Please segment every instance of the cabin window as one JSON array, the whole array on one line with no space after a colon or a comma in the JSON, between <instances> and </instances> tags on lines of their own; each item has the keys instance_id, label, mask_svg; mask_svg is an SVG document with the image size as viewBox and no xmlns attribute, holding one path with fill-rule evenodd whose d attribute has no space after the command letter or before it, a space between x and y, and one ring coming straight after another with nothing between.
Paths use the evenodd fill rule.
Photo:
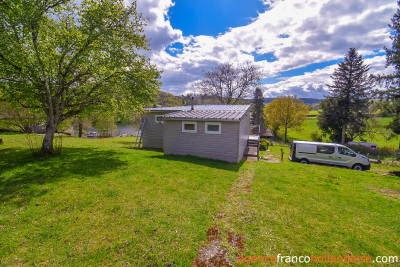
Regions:
<instances>
[{"instance_id":1,"label":"cabin window","mask_svg":"<svg viewBox=\"0 0 400 267\"><path fill-rule=\"evenodd\" d=\"M221 123L219 122L206 122L205 125L205 133L210 134L221 134Z\"/></svg>"},{"instance_id":2,"label":"cabin window","mask_svg":"<svg viewBox=\"0 0 400 267\"><path fill-rule=\"evenodd\" d=\"M158 123L163 121L162 118L163 115L155 115L155 122Z\"/></svg>"},{"instance_id":3,"label":"cabin window","mask_svg":"<svg viewBox=\"0 0 400 267\"><path fill-rule=\"evenodd\" d=\"M198 133L197 132L197 122L187 121L183 121L182 124L182 132Z\"/></svg>"},{"instance_id":4,"label":"cabin window","mask_svg":"<svg viewBox=\"0 0 400 267\"><path fill-rule=\"evenodd\" d=\"M335 147L334 146L330 146L318 145L317 148L317 153L326 154L333 154L335 149Z\"/></svg>"}]
</instances>

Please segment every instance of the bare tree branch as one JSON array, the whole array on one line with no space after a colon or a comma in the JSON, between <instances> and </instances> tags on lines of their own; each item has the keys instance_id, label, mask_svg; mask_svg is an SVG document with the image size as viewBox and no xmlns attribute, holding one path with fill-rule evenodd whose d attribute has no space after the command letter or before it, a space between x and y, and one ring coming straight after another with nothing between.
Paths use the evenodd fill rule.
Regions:
<instances>
[{"instance_id":1,"label":"bare tree branch","mask_svg":"<svg viewBox=\"0 0 400 267\"><path fill-rule=\"evenodd\" d=\"M250 63L243 64L235 67L232 63L224 63L219 65L210 71L203 71L204 79L200 81L195 85L195 89L200 91L204 94L214 96L222 104L236 104L238 100L242 99L246 96L259 84L262 77L262 73L258 67Z\"/></svg>"}]
</instances>

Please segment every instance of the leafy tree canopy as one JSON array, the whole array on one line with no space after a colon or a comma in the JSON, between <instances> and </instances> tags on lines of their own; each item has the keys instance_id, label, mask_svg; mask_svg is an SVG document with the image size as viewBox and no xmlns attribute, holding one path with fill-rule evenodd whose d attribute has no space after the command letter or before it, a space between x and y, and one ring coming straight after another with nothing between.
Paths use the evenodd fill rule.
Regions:
<instances>
[{"instance_id":1,"label":"leafy tree canopy","mask_svg":"<svg viewBox=\"0 0 400 267\"><path fill-rule=\"evenodd\" d=\"M264 113L265 111L266 124L276 133L279 129L279 128L283 127L285 132L284 135L284 142L288 141L287 140L287 130L290 128L300 128L303 124L309 110L309 107L303 103L300 99L290 96L283 97L279 97L274 100L265 106Z\"/></svg>"},{"instance_id":2,"label":"leafy tree canopy","mask_svg":"<svg viewBox=\"0 0 400 267\"><path fill-rule=\"evenodd\" d=\"M76 115L88 108L106 107L114 110L118 107L123 110L140 108L155 97L160 85L159 79L160 74L144 55L144 51L148 50L148 43L143 32L144 20L136 10L136 1L129 7L124 7L124 1L100 0L84 0L80 2L64 0L47 0L17 1L5 0L0 2L0 92L5 98L14 100L24 108L40 108L46 115L46 135L41 149L44 154L52 154L54 133L59 123L68 118Z\"/></svg>"}]
</instances>

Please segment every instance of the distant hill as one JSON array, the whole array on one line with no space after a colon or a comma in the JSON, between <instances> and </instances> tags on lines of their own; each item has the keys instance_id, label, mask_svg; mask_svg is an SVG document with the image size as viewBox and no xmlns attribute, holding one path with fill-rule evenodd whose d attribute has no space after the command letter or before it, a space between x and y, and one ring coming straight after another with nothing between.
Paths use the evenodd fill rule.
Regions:
<instances>
[{"instance_id":1,"label":"distant hill","mask_svg":"<svg viewBox=\"0 0 400 267\"><path fill-rule=\"evenodd\" d=\"M304 103L309 105L321 103L320 102L324 99L309 98L300 98ZM267 104L271 102L277 98L265 98L264 103Z\"/></svg>"}]
</instances>

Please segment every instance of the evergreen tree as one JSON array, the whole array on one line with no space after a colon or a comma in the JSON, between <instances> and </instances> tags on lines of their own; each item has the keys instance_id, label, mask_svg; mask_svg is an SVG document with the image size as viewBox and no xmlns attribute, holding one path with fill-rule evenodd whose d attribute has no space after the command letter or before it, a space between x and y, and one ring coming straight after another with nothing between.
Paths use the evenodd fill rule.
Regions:
<instances>
[{"instance_id":1,"label":"evergreen tree","mask_svg":"<svg viewBox=\"0 0 400 267\"><path fill-rule=\"evenodd\" d=\"M367 112L369 96L369 92L373 85L373 79L368 73L370 67L363 62L362 55L358 54L355 48L350 48L349 52L335 70L331 77L332 83L327 85L330 89L330 95L321 103L322 111L318 118L318 125L325 133L329 133L334 141L340 141L343 145L346 140L346 132L350 139L361 135L365 132L367 125L366 121L368 117Z\"/></svg>"},{"instance_id":2,"label":"evergreen tree","mask_svg":"<svg viewBox=\"0 0 400 267\"><path fill-rule=\"evenodd\" d=\"M391 30L392 35L390 37L392 41L392 48L384 47L387 54L387 67L392 66L394 70L392 74L383 76L379 76L378 79L386 82L387 90L384 92L388 98L392 100L392 105L390 108L394 116L392 121L389 126L396 134L400 134L400 35L400 9L398 9L391 20L392 23L388 25ZM400 8L400 1L398 1L398 5Z\"/></svg>"},{"instance_id":3,"label":"evergreen tree","mask_svg":"<svg viewBox=\"0 0 400 267\"><path fill-rule=\"evenodd\" d=\"M255 90L254 94L253 92L253 100L254 110L252 114L252 121L253 125L259 125L263 126L264 122L264 99L262 90L258 87Z\"/></svg>"}]
</instances>

